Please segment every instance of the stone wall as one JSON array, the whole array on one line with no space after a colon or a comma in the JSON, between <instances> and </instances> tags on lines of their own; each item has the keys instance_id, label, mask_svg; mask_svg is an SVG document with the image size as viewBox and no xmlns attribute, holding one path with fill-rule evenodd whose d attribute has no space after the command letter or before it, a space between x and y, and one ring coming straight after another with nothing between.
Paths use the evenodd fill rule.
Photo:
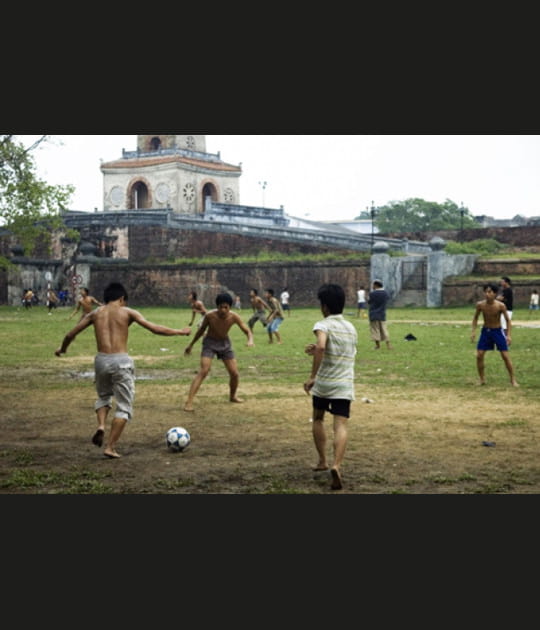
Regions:
<instances>
[{"instance_id":1,"label":"stone wall","mask_svg":"<svg viewBox=\"0 0 540 630\"><path fill-rule=\"evenodd\" d=\"M132 225L127 228L130 247L130 262L154 262L166 260L196 259L208 256L216 257L255 256L267 253L278 252L282 254L321 254L330 253L338 255L350 254L351 250L341 250L328 246L314 245L307 242L305 244L252 237L247 238L240 234L233 234L221 232L174 229L154 225L142 226Z\"/></svg>"},{"instance_id":2,"label":"stone wall","mask_svg":"<svg viewBox=\"0 0 540 630\"><path fill-rule=\"evenodd\" d=\"M92 266L89 284L94 295L101 296L106 285L112 280L122 282L128 291L130 304L142 306L186 306L189 291L195 290L207 307L213 307L216 295L224 291L240 295L244 307L249 308L249 290L254 287L262 297L266 288L272 288L277 296L286 285L291 295L291 306L318 306L316 292L321 284L328 282L338 283L345 288L348 308L356 308L357 289L362 285L369 288L369 261L364 259L354 265L350 263L275 263L214 265L165 265L113 264L101 263Z\"/></svg>"}]
</instances>

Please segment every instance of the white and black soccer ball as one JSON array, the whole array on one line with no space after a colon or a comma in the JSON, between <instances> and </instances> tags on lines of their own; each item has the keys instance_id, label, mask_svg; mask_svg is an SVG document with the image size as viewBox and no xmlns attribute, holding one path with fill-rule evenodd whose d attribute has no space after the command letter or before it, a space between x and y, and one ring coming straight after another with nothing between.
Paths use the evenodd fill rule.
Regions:
<instances>
[{"instance_id":1,"label":"white and black soccer ball","mask_svg":"<svg viewBox=\"0 0 540 630\"><path fill-rule=\"evenodd\" d=\"M182 452L189 446L191 439L189 432L185 428L177 426L169 429L166 434L166 444L168 448L172 451L177 452Z\"/></svg>"}]
</instances>

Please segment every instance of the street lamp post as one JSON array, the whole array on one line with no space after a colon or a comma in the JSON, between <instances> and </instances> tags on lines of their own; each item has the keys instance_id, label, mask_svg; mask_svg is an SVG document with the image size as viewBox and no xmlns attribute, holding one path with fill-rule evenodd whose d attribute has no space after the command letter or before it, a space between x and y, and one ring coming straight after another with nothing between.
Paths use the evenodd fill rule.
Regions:
<instances>
[{"instance_id":1,"label":"street lamp post","mask_svg":"<svg viewBox=\"0 0 540 630\"><path fill-rule=\"evenodd\" d=\"M372 256L373 253L374 239L374 224L375 212L374 201L372 201L371 204L370 214L371 218L371 248L370 252Z\"/></svg>"},{"instance_id":2,"label":"street lamp post","mask_svg":"<svg viewBox=\"0 0 540 630\"><path fill-rule=\"evenodd\" d=\"M262 190L262 206L264 209L265 205L265 190L267 186L267 182L266 181L262 182L260 181L257 183L261 186Z\"/></svg>"}]
</instances>

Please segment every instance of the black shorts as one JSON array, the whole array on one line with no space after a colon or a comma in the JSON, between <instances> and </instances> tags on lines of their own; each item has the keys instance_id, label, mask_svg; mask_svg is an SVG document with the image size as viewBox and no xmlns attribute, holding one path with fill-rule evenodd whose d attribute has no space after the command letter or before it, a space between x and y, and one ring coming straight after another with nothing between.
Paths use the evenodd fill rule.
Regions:
<instances>
[{"instance_id":1,"label":"black shorts","mask_svg":"<svg viewBox=\"0 0 540 630\"><path fill-rule=\"evenodd\" d=\"M351 401L346 399L333 399L321 398L314 395L312 396L313 408L315 409L327 411L333 415L337 415L348 418L350 417L350 407Z\"/></svg>"}]
</instances>

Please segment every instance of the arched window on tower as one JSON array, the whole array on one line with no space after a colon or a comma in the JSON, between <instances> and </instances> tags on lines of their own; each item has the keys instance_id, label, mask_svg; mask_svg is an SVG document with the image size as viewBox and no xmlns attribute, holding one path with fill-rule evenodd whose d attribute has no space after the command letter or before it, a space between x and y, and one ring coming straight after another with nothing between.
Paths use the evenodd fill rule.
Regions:
<instances>
[{"instance_id":1,"label":"arched window on tower","mask_svg":"<svg viewBox=\"0 0 540 630\"><path fill-rule=\"evenodd\" d=\"M130 197L130 205L129 209L142 209L149 208L150 206L149 196L148 189L144 182L138 181L133 186L131 190Z\"/></svg>"},{"instance_id":2,"label":"arched window on tower","mask_svg":"<svg viewBox=\"0 0 540 630\"><path fill-rule=\"evenodd\" d=\"M159 151L161 147L161 139L158 137L153 137L150 142L150 147L152 151Z\"/></svg>"}]
</instances>

